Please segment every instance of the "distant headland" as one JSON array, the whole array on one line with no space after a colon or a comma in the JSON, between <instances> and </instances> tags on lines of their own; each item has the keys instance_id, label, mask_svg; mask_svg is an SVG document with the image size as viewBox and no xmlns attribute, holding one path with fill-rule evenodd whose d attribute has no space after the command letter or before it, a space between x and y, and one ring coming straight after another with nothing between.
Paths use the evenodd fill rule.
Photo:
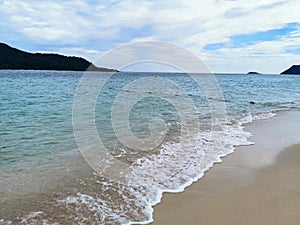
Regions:
<instances>
[{"instance_id":1,"label":"distant headland","mask_svg":"<svg viewBox=\"0 0 300 225\"><path fill-rule=\"evenodd\" d=\"M292 66L288 69L282 72L281 74L300 74L300 65L294 65Z\"/></svg>"},{"instance_id":2,"label":"distant headland","mask_svg":"<svg viewBox=\"0 0 300 225\"><path fill-rule=\"evenodd\" d=\"M94 64L80 57L70 56L65 56L57 54L31 53L20 50L12 47L4 43L0 43L0 69L23 70L49 70L72 71L87 71L85 70L93 71L110 72L114 72L118 71L114 69L103 68L95 66Z\"/></svg>"}]
</instances>

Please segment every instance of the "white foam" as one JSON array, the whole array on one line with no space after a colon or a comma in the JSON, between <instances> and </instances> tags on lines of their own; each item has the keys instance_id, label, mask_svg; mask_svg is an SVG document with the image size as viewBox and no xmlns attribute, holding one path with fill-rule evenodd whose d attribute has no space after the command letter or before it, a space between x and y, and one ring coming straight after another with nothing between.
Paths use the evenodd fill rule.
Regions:
<instances>
[{"instance_id":1,"label":"white foam","mask_svg":"<svg viewBox=\"0 0 300 225\"><path fill-rule=\"evenodd\" d=\"M149 216L147 221L144 221L145 224L153 221L152 215L153 211L152 207L160 202L161 197L164 192L182 192L185 188L201 178L207 170L208 170L212 167L214 163L221 162L221 158L229 154L234 152L235 147L241 145L249 145L254 144L248 140L251 136L251 133L244 131L243 124L252 122L256 120L271 118L277 114L267 112L245 116L236 123L233 123L225 125L225 129L218 132L212 137L211 132L202 132L196 137L191 138L191 146L182 146L179 144L168 144L164 145L159 155L138 160L133 166L132 172L128 177L128 183L131 185L144 186L148 189L145 195L140 197L144 199L148 203L146 207L142 206L147 210ZM186 148L194 149L191 151L186 151ZM142 224L135 222L130 222L130 224ZM173 174L169 172L173 170Z\"/></svg>"},{"instance_id":2,"label":"white foam","mask_svg":"<svg viewBox=\"0 0 300 225\"><path fill-rule=\"evenodd\" d=\"M84 207L93 213L93 219L100 224L107 223L113 221L114 224L147 224L153 221L153 206L160 202L164 192L171 192L175 193L184 191L185 188L201 178L207 170L211 168L214 163L222 162L221 158L234 152L236 146L254 144L248 140L251 136L250 132L245 132L243 125L257 120L271 118L276 114L268 113L247 114L237 120L222 125L223 129L214 132L202 131L197 134L191 134L188 142L180 143L167 143L162 146L159 154L141 158L135 161L125 174L125 183L120 184L115 190L120 199L118 200L112 198L107 190L112 190L114 185L107 183L106 184L99 182L102 186L102 192L97 196L92 196L79 193L74 197L70 197L64 201L67 207L75 209L79 215L77 217L77 222L85 221L85 217L82 208Z\"/></svg>"},{"instance_id":3,"label":"white foam","mask_svg":"<svg viewBox=\"0 0 300 225\"><path fill-rule=\"evenodd\" d=\"M38 212L31 212L26 216L22 218L21 219L20 224L23 224L34 225L43 223L41 224L45 225L61 225L57 222L53 222L53 223L49 221L49 220L45 218L46 216L46 214L45 213L41 211L36 211Z\"/></svg>"},{"instance_id":4,"label":"white foam","mask_svg":"<svg viewBox=\"0 0 300 225\"><path fill-rule=\"evenodd\" d=\"M242 116L242 117L239 121L240 125L247 124L245 123L250 123L254 121L259 120L268 119L274 117L276 114L273 112L262 112L258 113L250 114L251 113Z\"/></svg>"}]
</instances>

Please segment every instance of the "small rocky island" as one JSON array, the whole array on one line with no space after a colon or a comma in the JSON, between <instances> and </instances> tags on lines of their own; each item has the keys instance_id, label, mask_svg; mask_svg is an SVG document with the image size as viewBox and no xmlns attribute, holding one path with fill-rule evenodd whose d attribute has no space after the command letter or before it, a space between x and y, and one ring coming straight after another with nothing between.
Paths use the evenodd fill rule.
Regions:
<instances>
[{"instance_id":1,"label":"small rocky island","mask_svg":"<svg viewBox=\"0 0 300 225\"><path fill-rule=\"evenodd\" d=\"M82 58L73 56L65 56L57 54L30 53L12 47L4 43L0 43L0 69L23 70L49 70L72 71L86 71L87 69L90 71L116 72L116 70L112 69L96 67L94 64Z\"/></svg>"},{"instance_id":2,"label":"small rocky island","mask_svg":"<svg viewBox=\"0 0 300 225\"><path fill-rule=\"evenodd\" d=\"M251 71L246 74L259 74L261 73Z\"/></svg>"},{"instance_id":3,"label":"small rocky island","mask_svg":"<svg viewBox=\"0 0 300 225\"><path fill-rule=\"evenodd\" d=\"M292 66L288 69L282 72L281 74L300 74L300 65L294 65Z\"/></svg>"}]
</instances>

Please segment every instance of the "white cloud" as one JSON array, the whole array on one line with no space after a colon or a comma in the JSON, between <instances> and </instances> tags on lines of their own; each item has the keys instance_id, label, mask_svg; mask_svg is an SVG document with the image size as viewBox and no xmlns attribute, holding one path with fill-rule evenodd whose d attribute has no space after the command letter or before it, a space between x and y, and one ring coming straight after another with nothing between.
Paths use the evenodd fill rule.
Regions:
<instances>
[{"instance_id":1,"label":"white cloud","mask_svg":"<svg viewBox=\"0 0 300 225\"><path fill-rule=\"evenodd\" d=\"M52 41L73 42L71 40L86 36L85 29L91 26L91 23L86 18L78 16L76 13L76 5L72 6L68 3L54 3L47 1L25 1L11 0L2 2L0 9L1 12L6 15L5 20L13 27L22 34L30 37L37 41L41 40ZM77 1L73 3L79 2Z\"/></svg>"},{"instance_id":2,"label":"white cloud","mask_svg":"<svg viewBox=\"0 0 300 225\"><path fill-rule=\"evenodd\" d=\"M283 27L286 23L300 22L299 14L300 2L296 0L281 1L267 0L239 1L207 0L203 1L195 0L185 1L181 0L151 1L142 0L110 1L87 1L79 0L61 1L47 0L43 1L29 0L0 0L0 12L2 20L1 24L13 29L35 42L52 43L73 45L78 49L67 47L60 48L61 53L70 54L77 53L90 59L96 58L96 54L88 51L96 46L83 46L87 40L100 40L109 43L109 48L118 46L124 42L131 42L135 40L157 40L168 41L187 48L201 57L209 64L213 71L243 71L258 67L267 72L272 72L283 66L287 57L293 61L299 60L298 55L288 54L283 51L299 44L298 31L291 34L290 39L286 38L269 42L257 43L252 46L234 49L221 49L217 51L204 52L203 48L206 44L228 42L231 36L269 30ZM277 65L273 66L271 60L279 58L286 58ZM238 67L232 62L244 62L245 68Z\"/></svg>"},{"instance_id":3,"label":"white cloud","mask_svg":"<svg viewBox=\"0 0 300 225\"><path fill-rule=\"evenodd\" d=\"M299 48L300 44L300 37L292 38L284 37L280 39L275 41L269 41L259 42L253 45L237 48L226 48L213 51L205 53L207 54L204 61L209 65L218 66L218 72L233 72L232 68L236 68L236 71L246 72L252 70L264 73L277 73L281 72L293 64L299 64L300 60L300 54L293 54L285 52L288 49Z\"/></svg>"}]
</instances>

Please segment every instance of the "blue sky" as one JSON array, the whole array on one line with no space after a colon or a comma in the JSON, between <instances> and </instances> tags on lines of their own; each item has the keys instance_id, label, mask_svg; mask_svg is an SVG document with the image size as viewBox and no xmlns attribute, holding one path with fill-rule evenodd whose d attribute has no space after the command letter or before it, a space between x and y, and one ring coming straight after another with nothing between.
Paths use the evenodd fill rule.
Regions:
<instances>
[{"instance_id":1,"label":"blue sky","mask_svg":"<svg viewBox=\"0 0 300 225\"><path fill-rule=\"evenodd\" d=\"M229 41L228 42L218 43L209 44L205 46L204 47L205 50L214 50L221 49L225 47L232 48L239 48L245 46L255 45L257 43L262 42L266 42L275 41L282 38L287 37L294 32L297 32L300 26L300 23L290 23L286 24L282 27L268 30L262 31L246 34L242 34L236 35L229 37Z\"/></svg>"},{"instance_id":2,"label":"blue sky","mask_svg":"<svg viewBox=\"0 0 300 225\"><path fill-rule=\"evenodd\" d=\"M214 72L246 72L254 70L265 73L279 73L293 64L300 64L300 19L298 11L300 4L298 0L283 1L279 0L228 1L224 0L195 0L185 1L181 0L151 1L136 0L126 1L66 0L62 1L54 0L0 0L0 41L21 49L34 52L56 52L61 54L82 56L94 62L103 54L119 46L137 41L152 40L169 42L187 49L196 55Z\"/></svg>"}]
</instances>

